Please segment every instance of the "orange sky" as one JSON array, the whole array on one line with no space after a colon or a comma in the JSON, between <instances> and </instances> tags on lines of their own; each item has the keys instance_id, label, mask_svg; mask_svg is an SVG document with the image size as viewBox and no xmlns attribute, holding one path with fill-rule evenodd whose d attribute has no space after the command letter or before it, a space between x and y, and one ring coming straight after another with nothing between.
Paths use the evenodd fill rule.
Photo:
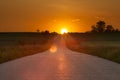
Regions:
<instances>
[{"instance_id":1,"label":"orange sky","mask_svg":"<svg viewBox=\"0 0 120 80\"><path fill-rule=\"evenodd\" d=\"M120 4L119 6L120 0L0 0L0 32L4 32L5 31L9 32L10 31L15 32L20 31L36 31L36 29L40 29L40 31L46 30L60 32L60 29L64 27L65 27L71 32L82 32L90 30L91 25L95 24L98 20L104 20L107 22L105 23L111 24L117 28L119 28L120 30Z\"/></svg>"}]
</instances>

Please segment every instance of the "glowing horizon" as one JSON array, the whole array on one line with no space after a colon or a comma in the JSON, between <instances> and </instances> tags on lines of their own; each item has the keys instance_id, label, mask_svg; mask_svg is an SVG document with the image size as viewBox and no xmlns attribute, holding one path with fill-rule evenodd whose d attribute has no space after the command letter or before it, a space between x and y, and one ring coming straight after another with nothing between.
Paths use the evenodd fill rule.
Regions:
<instances>
[{"instance_id":1,"label":"glowing horizon","mask_svg":"<svg viewBox=\"0 0 120 80\"><path fill-rule=\"evenodd\" d=\"M66 28L62 28L61 30L61 34L69 33L68 32L68 30Z\"/></svg>"},{"instance_id":2,"label":"glowing horizon","mask_svg":"<svg viewBox=\"0 0 120 80\"><path fill-rule=\"evenodd\" d=\"M108 24L110 24L120 29L120 6L119 4L120 2L119 0L109 0L109 3L108 0L11 0L1 0L0 3L0 8L1 12L0 17L0 32L34 32L38 29L41 31L48 30L51 32L56 32L60 33L61 26L57 26L59 25L59 23L63 22L63 26L64 24L66 26L67 23L67 27L69 31L70 32L83 32L88 31L90 30L92 25L94 25L97 21L102 20L103 20ZM62 25L61 23L60 25Z\"/></svg>"}]
</instances>

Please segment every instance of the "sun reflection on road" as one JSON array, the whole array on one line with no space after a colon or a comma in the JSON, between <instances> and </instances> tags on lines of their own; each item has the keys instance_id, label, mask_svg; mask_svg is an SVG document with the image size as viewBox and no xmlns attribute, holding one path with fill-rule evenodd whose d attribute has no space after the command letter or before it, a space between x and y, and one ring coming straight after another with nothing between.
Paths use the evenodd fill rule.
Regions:
<instances>
[{"instance_id":1,"label":"sun reflection on road","mask_svg":"<svg viewBox=\"0 0 120 80\"><path fill-rule=\"evenodd\" d=\"M65 66L64 62L64 58L63 57L59 57L59 66L58 66L60 71L62 71L63 70Z\"/></svg>"},{"instance_id":2,"label":"sun reflection on road","mask_svg":"<svg viewBox=\"0 0 120 80\"><path fill-rule=\"evenodd\" d=\"M66 60L64 55L61 53L61 55L59 55L58 60L59 61L58 66L59 76L60 80L66 80L68 73Z\"/></svg>"}]
</instances>

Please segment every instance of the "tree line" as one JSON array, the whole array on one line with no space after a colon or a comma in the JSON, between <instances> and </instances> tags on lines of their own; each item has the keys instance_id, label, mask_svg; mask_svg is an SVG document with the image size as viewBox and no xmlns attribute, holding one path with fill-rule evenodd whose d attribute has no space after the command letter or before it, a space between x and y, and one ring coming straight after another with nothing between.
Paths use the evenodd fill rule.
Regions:
<instances>
[{"instance_id":1,"label":"tree line","mask_svg":"<svg viewBox=\"0 0 120 80\"><path fill-rule=\"evenodd\" d=\"M89 32L96 33L107 33L120 32L118 28L115 28L111 25L106 25L106 22L105 21L101 21L101 20L97 22L96 25L92 25L91 28L93 29Z\"/></svg>"}]
</instances>

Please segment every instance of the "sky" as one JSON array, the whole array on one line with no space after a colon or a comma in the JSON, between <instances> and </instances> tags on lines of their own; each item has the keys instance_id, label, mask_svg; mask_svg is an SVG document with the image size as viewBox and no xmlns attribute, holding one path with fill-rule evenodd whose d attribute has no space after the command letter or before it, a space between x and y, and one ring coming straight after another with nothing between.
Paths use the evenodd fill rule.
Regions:
<instances>
[{"instance_id":1,"label":"sky","mask_svg":"<svg viewBox=\"0 0 120 80\"><path fill-rule=\"evenodd\" d=\"M69 32L83 32L88 31L92 28L90 27L96 23L96 22L100 20L104 20L107 24L111 24L112 25L116 28L119 28L120 30L120 0L0 0L0 32L34 32L38 29L41 31L48 30L51 32L55 31L59 33L62 28L67 28Z\"/></svg>"}]
</instances>

